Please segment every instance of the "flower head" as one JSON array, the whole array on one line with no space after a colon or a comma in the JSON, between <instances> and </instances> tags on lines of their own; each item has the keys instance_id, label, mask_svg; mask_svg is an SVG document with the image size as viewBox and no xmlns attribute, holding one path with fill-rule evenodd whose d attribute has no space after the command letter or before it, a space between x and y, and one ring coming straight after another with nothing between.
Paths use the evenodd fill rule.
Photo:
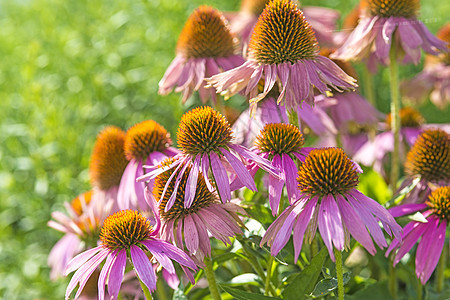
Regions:
<instances>
[{"instance_id":1,"label":"flower head","mask_svg":"<svg viewBox=\"0 0 450 300\"><path fill-rule=\"evenodd\" d=\"M158 164L167 157L172 156L176 154L176 150L171 147L172 143L170 135L164 127L158 123L152 120L148 120L139 123L128 129L125 138L124 148L126 156L129 162L125 170L119 187L118 196L118 200L119 208L123 209L134 208L140 208L145 210L149 209L148 204L145 200L144 193L145 184L140 182L136 182L136 179L144 174L144 165L154 166ZM147 184L151 185L152 181Z\"/></svg>"},{"instance_id":2,"label":"flower head","mask_svg":"<svg viewBox=\"0 0 450 300\"><path fill-rule=\"evenodd\" d=\"M127 164L127 162L124 151L125 134L126 133L119 128L114 126L110 126L102 130L97 137L91 157L90 170L90 178L93 186L105 191L115 187L119 186L121 178Z\"/></svg>"},{"instance_id":3,"label":"flower head","mask_svg":"<svg viewBox=\"0 0 450 300\"><path fill-rule=\"evenodd\" d=\"M230 31L227 21L219 11L209 6L199 6L191 15L187 21L180 35L176 49L176 57L167 70L159 84L159 94L168 94L174 87L176 92L183 92L183 97L182 101L184 102L191 96L194 91L198 90L201 98L204 103L211 98L215 102L215 94L205 89L204 78L218 73L222 70L228 70L238 65L243 62L243 58L235 54L237 47L237 41Z\"/></svg>"},{"instance_id":4,"label":"flower head","mask_svg":"<svg viewBox=\"0 0 450 300\"><path fill-rule=\"evenodd\" d=\"M289 0L273 0L268 3L255 26L248 48L248 61L241 66L208 79L209 84L215 87L217 92L229 97L242 90L250 99L250 103L254 105L265 97L277 83L281 89L277 100L278 104L285 102L287 107L296 109L297 105L305 101L313 104L314 88L324 94L331 87L339 91L353 89L356 85L354 79L346 74L329 59L318 55L318 46L314 31L294 2ZM265 81L263 92L258 92L258 83L263 76Z\"/></svg>"},{"instance_id":5,"label":"flower head","mask_svg":"<svg viewBox=\"0 0 450 300\"><path fill-rule=\"evenodd\" d=\"M156 275L152 264L152 260L158 261L164 269L173 274L175 270L171 259L194 270L196 269L194 262L181 250L170 244L154 237L156 233L148 220L136 211L127 210L117 212L106 218L101 229L100 236L101 245L80 254L70 261L65 271L66 275L77 269L66 290L66 300L74 289L79 283L79 289L74 298L78 298L86 283L96 269L106 259L99 276L98 283L98 298L103 300L105 295L105 284L108 279L108 292L113 300L117 297L122 282L128 253L131 255L130 260L140 280L152 291L156 289ZM149 251L153 259L148 258L145 251Z\"/></svg>"},{"instance_id":6,"label":"flower head","mask_svg":"<svg viewBox=\"0 0 450 300\"><path fill-rule=\"evenodd\" d=\"M410 176L419 176L428 182L446 184L450 183L450 135L440 129L427 129L418 138L407 155L405 166L406 173Z\"/></svg>"},{"instance_id":7,"label":"flower head","mask_svg":"<svg viewBox=\"0 0 450 300\"><path fill-rule=\"evenodd\" d=\"M416 0L365 0L361 2L361 18L358 25L343 44L333 55L334 58L338 58L344 60L367 60L368 65L370 70L375 71L377 62L385 65L389 65L389 55L392 43L398 45L397 60L406 63L419 63L421 55L421 49L430 54L436 55L440 52L447 52L448 50L445 42L441 41L431 34L423 23L417 19L420 6L420 2Z\"/></svg>"},{"instance_id":8,"label":"flower head","mask_svg":"<svg viewBox=\"0 0 450 300\"><path fill-rule=\"evenodd\" d=\"M183 250L185 245L190 255L195 257L197 264L202 265L205 255L211 256L211 248L208 233L227 244L231 243L229 238L242 233L240 228L243 224L235 213L238 212L245 215L245 211L236 205L231 203L222 204L219 199L216 193L209 190L204 178L200 173L196 182L194 182L195 195L190 207L186 208L185 203L185 193L188 182L190 172L192 172L192 167L188 167L180 180L174 203L168 210L167 207L168 202L175 189L175 181L167 182L175 169L170 169L156 177L153 191L155 200L162 198L157 208L161 222L161 237L175 244Z\"/></svg>"},{"instance_id":9,"label":"flower head","mask_svg":"<svg viewBox=\"0 0 450 300\"><path fill-rule=\"evenodd\" d=\"M332 259L334 260L333 247L342 252L344 248L348 249L351 235L359 242L373 255L376 251L371 235L380 248L386 247L387 243L378 224L379 219L388 234L400 238L401 229L390 214L379 204L356 190L359 180L359 173L362 172L358 165L350 160L340 148L324 148L311 150L299 168L297 181L300 192L300 198L285 210L268 229L260 244L267 243L271 248L272 255L276 255L286 244L293 230L295 256L296 260L301 250L304 234L310 243L318 227L319 231Z\"/></svg>"},{"instance_id":10,"label":"flower head","mask_svg":"<svg viewBox=\"0 0 450 300\"><path fill-rule=\"evenodd\" d=\"M415 261L416 267L416 274L423 285L428 281L437 265L444 246L447 227L450 221L450 186L444 186L438 188L431 193L425 203L419 204L406 204L389 209L393 216L397 217L421 211L427 222L414 221L410 222L404 227L401 241L396 238L393 240L386 253L387 257L394 249L394 266L410 251L416 242L418 242Z\"/></svg>"}]
</instances>

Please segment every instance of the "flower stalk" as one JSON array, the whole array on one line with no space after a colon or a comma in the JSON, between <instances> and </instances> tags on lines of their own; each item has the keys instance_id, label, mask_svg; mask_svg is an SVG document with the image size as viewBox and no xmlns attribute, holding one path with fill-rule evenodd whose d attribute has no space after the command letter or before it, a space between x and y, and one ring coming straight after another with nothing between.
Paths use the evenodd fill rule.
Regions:
<instances>
[{"instance_id":1,"label":"flower stalk","mask_svg":"<svg viewBox=\"0 0 450 300\"><path fill-rule=\"evenodd\" d=\"M270 287L271 276L272 272L272 268L274 259L272 255L271 255L268 262L267 267L267 271L265 283L265 291L264 295L267 296L269 295Z\"/></svg>"},{"instance_id":2,"label":"flower stalk","mask_svg":"<svg viewBox=\"0 0 450 300\"><path fill-rule=\"evenodd\" d=\"M212 259L208 256L206 256L205 261L204 260L206 267L205 265L204 272L205 272L209 287L212 299L217 300L221 300L221 296L219 291L218 288L213 268L213 264Z\"/></svg>"},{"instance_id":3,"label":"flower stalk","mask_svg":"<svg viewBox=\"0 0 450 300\"><path fill-rule=\"evenodd\" d=\"M376 107L376 103L375 94L373 86L373 78L368 69L366 65L363 69L363 74L364 90L364 94L366 98L369 102L371 104L375 107Z\"/></svg>"},{"instance_id":4,"label":"flower stalk","mask_svg":"<svg viewBox=\"0 0 450 300\"><path fill-rule=\"evenodd\" d=\"M340 250L334 249L335 256L336 260L336 271L338 283L338 299L340 300L344 300L344 290L343 271L343 267L342 254Z\"/></svg>"},{"instance_id":5,"label":"flower stalk","mask_svg":"<svg viewBox=\"0 0 450 300\"><path fill-rule=\"evenodd\" d=\"M445 281L445 274L446 261L447 251L447 247L444 246L439 260L436 272L436 292L441 293L444 287Z\"/></svg>"},{"instance_id":6,"label":"flower stalk","mask_svg":"<svg viewBox=\"0 0 450 300\"><path fill-rule=\"evenodd\" d=\"M398 179L400 166L399 155L400 133L400 126L401 128L399 109L400 111L400 97L399 93L398 70L398 65L396 60L397 52L397 47L395 43L392 43L392 46L390 50L390 62L389 66L390 74L390 84L391 104L390 106L392 118L391 119L391 128L394 138L394 147L392 155L391 167L391 171L390 182L392 191L395 192Z\"/></svg>"}]
</instances>

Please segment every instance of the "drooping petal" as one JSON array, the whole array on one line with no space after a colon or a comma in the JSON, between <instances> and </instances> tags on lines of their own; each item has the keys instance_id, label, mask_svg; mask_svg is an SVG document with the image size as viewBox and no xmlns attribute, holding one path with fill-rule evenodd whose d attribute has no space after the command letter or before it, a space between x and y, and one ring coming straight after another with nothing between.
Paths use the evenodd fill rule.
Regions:
<instances>
[{"instance_id":1,"label":"drooping petal","mask_svg":"<svg viewBox=\"0 0 450 300\"><path fill-rule=\"evenodd\" d=\"M152 293L156 288L156 275L148 257L145 254L138 246L132 245L130 249L131 259L134 267L139 278L148 288ZM172 266L173 271L174 273L173 264Z\"/></svg>"},{"instance_id":2,"label":"drooping petal","mask_svg":"<svg viewBox=\"0 0 450 300\"><path fill-rule=\"evenodd\" d=\"M151 240L147 240L140 242L147 247L150 252L158 252L163 251L165 255L166 255L171 259L176 261L181 264L190 268L195 271L197 268L195 264L189 256L185 252L171 244L164 241L153 239L149 239Z\"/></svg>"},{"instance_id":3,"label":"drooping petal","mask_svg":"<svg viewBox=\"0 0 450 300\"><path fill-rule=\"evenodd\" d=\"M184 208L190 208L194 199L196 191L198 176L199 175L200 161L201 155L197 155L195 159L192 167L186 184L185 191Z\"/></svg>"},{"instance_id":4,"label":"drooping petal","mask_svg":"<svg viewBox=\"0 0 450 300\"><path fill-rule=\"evenodd\" d=\"M219 158L217 154L213 152L210 153L210 158L211 166L214 177L220 197L221 198L223 203L225 203L230 200L231 200L231 192L229 180L226 171Z\"/></svg>"},{"instance_id":5,"label":"drooping petal","mask_svg":"<svg viewBox=\"0 0 450 300\"><path fill-rule=\"evenodd\" d=\"M236 173L242 183L248 188L253 191L257 191L257 189L254 181L252 177L247 169L240 159L239 159L231 153L225 149L221 149L221 151L224 155Z\"/></svg>"},{"instance_id":6,"label":"drooping petal","mask_svg":"<svg viewBox=\"0 0 450 300\"><path fill-rule=\"evenodd\" d=\"M399 217L410 214L414 212L416 212L426 208L427 206L427 204L423 203L421 204L409 204L401 205L391 208L388 210L390 214L394 217Z\"/></svg>"},{"instance_id":7,"label":"drooping petal","mask_svg":"<svg viewBox=\"0 0 450 300\"><path fill-rule=\"evenodd\" d=\"M409 252L414 245L419 239L423 234L425 232L429 225L429 223L413 222L417 223L407 236L405 236L401 243L400 247L398 251L395 256L394 262L394 266L398 263L405 254Z\"/></svg>"},{"instance_id":8,"label":"drooping petal","mask_svg":"<svg viewBox=\"0 0 450 300\"><path fill-rule=\"evenodd\" d=\"M297 187L297 180L296 182L297 175L297 171L298 173L297 167L294 162L289 155L288 155L284 153L282 155L282 169L284 170L285 174L286 187L289 200L289 203L293 203L294 201L298 199L299 191Z\"/></svg>"},{"instance_id":9,"label":"drooping petal","mask_svg":"<svg viewBox=\"0 0 450 300\"><path fill-rule=\"evenodd\" d=\"M105 263L100 273L98 280L98 294L99 300L104 300L105 292L105 286L106 280L110 272L112 266L116 259L117 251L115 251L108 256Z\"/></svg>"},{"instance_id":10,"label":"drooping petal","mask_svg":"<svg viewBox=\"0 0 450 300\"><path fill-rule=\"evenodd\" d=\"M305 233L306 229L313 214L316 203L315 201L308 201L303 210L298 216L295 225L294 223L293 233L294 255L294 261L297 262L299 256L302 248L303 240Z\"/></svg>"},{"instance_id":11,"label":"drooping petal","mask_svg":"<svg viewBox=\"0 0 450 300\"><path fill-rule=\"evenodd\" d=\"M199 247L199 237L196 226L195 227L194 221L191 215L189 213L184 219L184 238L186 246L189 251L190 255L195 255Z\"/></svg>"},{"instance_id":12,"label":"drooping petal","mask_svg":"<svg viewBox=\"0 0 450 300\"><path fill-rule=\"evenodd\" d=\"M85 263L98 252L102 250L104 248L100 246L84 251L76 256L68 263L64 272L65 277L66 276L75 270L79 269Z\"/></svg>"},{"instance_id":13,"label":"drooping petal","mask_svg":"<svg viewBox=\"0 0 450 300\"><path fill-rule=\"evenodd\" d=\"M329 221L329 214L335 213L328 210L328 204L329 200L328 196L324 196L322 199L319 209L318 216L318 223L319 231L324 242L328 250L330 257L334 263L335 259L333 251L332 239L330 227L332 226Z\"/></svg>"},{"instance_id":14,"label":"drooping petal","mask_svg":"<svg viewBox=\"0 0 450 300\"><path fill-rule=\"evenodd\" d=\"M109 274L108 285L108 292L112 299L113 299L117 298L123 278L124 273L126 265L126 249L125 251L124 249L119 251L115 260L112 266L111 265L111 270Z\"/></svg>"}]
</instances>

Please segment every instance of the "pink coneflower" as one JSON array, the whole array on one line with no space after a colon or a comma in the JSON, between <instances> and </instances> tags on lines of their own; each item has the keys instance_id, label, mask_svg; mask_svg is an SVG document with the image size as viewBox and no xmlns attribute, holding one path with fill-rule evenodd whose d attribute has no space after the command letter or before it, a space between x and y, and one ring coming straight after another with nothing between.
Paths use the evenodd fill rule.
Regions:
<instances>
[{"instance_id":1,"label":"pink coneflower","mask_svg":"<svg viewBox=\"0 0 450 300\"><path fill-rule=\"evenodd\" d=\"M450 186L445 186L437 189L430 194L426 202L422 204L408 204L395 207L389 210L394 217L399 217L421 211L427 222L413 221L404 226L401 242L396 238L393 240L386 253L386 257L394 249L394 266L410 251L416 242L418 242L415 261L416 267L416 274L423 286L428 281L437 265L443 251L447 227L450 221Z\"/></svg>"},{"instance_id":2,"label":"pink coneflower","mask_svg":"<svg viewBox=\"0 0 450 300\"><path fill-rule=\"evenodd\" d=\"M193 92L198 90L201 99L205 104L210 98L215 103L216 97L214 91L205 89L205 85L204 78L212 76L219 73L233 68L243 63L243 58L235 54L237 46L237 41L230 32L227 21L220 12L211 7L205 6L200 6L191 15L187 21L180 35L177 46L175 59L171 63L159 84L159 93L164 95L170 93L174 87L175 91L183 93L183 103L191 96Z\"/></svg>"},{"instance_id":3,"label":"pink coneflower","mask_svg":"<svg viewBox=\"0 0 450 300\"><path fill-rule=\"evenodd\" d=\"M441 109L444 109L450 102L450 53L447 52L436 57L427 55L423 71L410 80L403 82L401 86L401 91L404 98L408 100L420 103L427 99L429 97L432 102ZM450 23L448 23L441 28L437 34L437 37L448 43L448 48L450 48Z\"/></svg>"},{"instance_id":4,"label":"pink coneflower","mask_svg":"<svg viewBox=\"0 0 450 300\"><path fill-rule=\"evenodd\" d=\"M414 181L416 186L403 198L403 203L423 203L431 192L430 185L439 185L441 186L450 184L450 135L441 129L428 129L421 133L407 154L405 164L405 170L407 177L401 185L400 190L411 185ZM416 179L420 181L415 183Z\"/></svg>"},{"instance_id":5,"label":"pink coneflower","mask_svg":"<svg viewBox=\"0 0 450 300\"><path fill-rule=\"evenodd\" d=\"M131 127L126 133L124 147L126 157L129 161L121 180L118 192L118 203L120 209L135 209L140 208L147 211L149 207L145 200L144 193L145 183L141 182L136 182L136 179L144 174L143 165L153 166L158 164L166 158L177 154L177 149L170 147L172 143L169 134L164 127L152 120L147 120ZM151 189L153 182L151 181L148 183Z\"/></svg>"},{"instance_id":6,"label":"pink coneflower","mask_svg":"<svg viewBox=\"0 0 450 300\"><path fill-rule=\"evenodd\" d=\"M231 200L231 190L227 170L236 175L246 187L256 192L256 186L253 179L246 167L249 162L254 162L276 177L279 171L271 165L269 161L260 157L243 146L232 143L232 129L225 117L210 107L199 107L184 114L181 119L177 134L177 141L182 153L176 156L170 161L165 163L163 167L159 166L150 169L148 173L140 178L141 182L150 179L170 168L177 168L167 180L166 189L173 180L176 181L174 189L164 209L167 211L174 205L179 184L187 168L192 165L192 169L189 173L188 182L186 186L184 207L189 209L195 198L195 182L202 175L210 192L214 191L207 174L211 170L218 193L223 202ZM163 191L161 199L166 195Z\"/></svg>"},{"instance_id":7,"label":"pink coneflower","mask_svg":"<svg viewBox=\"0 0 450 300\"><path fill-rule=\"evenodd\" d=\"M417 19L420 4L419 0L365 0L361 2L361 17L358 25L353 31L343 45L333 54L333 58L345 60L356 60L369 59L369 63L377 62L385 65L389 65L389 52L393 43L398 44L397 60L407 63L419 63L421 55L421 49L430 54L437 55L441 51L447 51L446 43L433 36L422 22Z\"/></svg>"},{"instance_id":8,"label":"pink coneflower","mask_svg":"<svg viewBox=\"0 0 450 300\"><path fill-rule=\"evenodd\" d=\"M360 168L346 156L342 149L336 148L322 148L311 151L299 168L297 181L300 192L300 198L280 215L268 229L260 244L267 243L271 248L272 255L276 255L287 243L293 229L293 238L295 254L296 261L301 251L304 235L310 244L318 227L319 231L333 261L334 261L333 247L339 251L349 248L350 234L373 255L377 252L370 236L373 237L377 245L382 248L388 245L378 224L380 220L386 232L400 239L401 228L387 210L375 201L356 190L359 181L358 174L362 172Z\"/></svg>"},{"instance_id":9,"label":"pink coneflower","mask_svg":"<svg viewBox=\"0 0 450 300\"><path fill-rule=\"evenodd\" d=\"M256 139L255 145L260 156L271 161L273 165L281 170L281 178L279 178L269 175L268 185L269 201L273 216L277 215L280 203L280 199L282 195L284 184L286 187L288 199L290 204L299 198L300 192L296 185L297 167L294 161L297 159L303 163L311 148L302 148L304 142L303 137L299 129L295 125L280 123L270 123L265 125Z\"/></svg>"},{"instance_id":10,"label":"pink coneflower","mask_svg":"<svg viewBox=\"0 0 450 300\"><path fill-rule=\"evenodd\" d=\"M152 228L149 221L136 211L124 210L111 215L104 222L100 234L101 245L86 251L78 255L70 261L65 271L66 275L76 270L67 288L65 298L67 299L79 283L79 288L75 298L79 296L88 279L101 263L106 259L99 276L98 285L98 296L100 300L104 300L105 285L107 281L109 296L113 299L117 298L122 282L128 255L138 277L150 291L154 291L156 287L156 276L151 261L156 260L170 273L176 273L171 259L176 261L182 265L196 271L196 265L183 251L168 243L154 237L157 233ZM149 259L145 252L149 251L153 258Z\"/></svg>"},{"instance_id":11,"label":"pink coneflower","mask_svg":"<svg viewBox=\"0 0 450 300\"><path fill-rule=\"evenodd\" d=\"M106 201L112 199L116 206L119 185L124 171L128 163L124 152L125 132L116 126L108 126L99 133L96 140L92 153L89 169L90 181L96 192L97 197L104 197Z\"/></svg>"},{"instance_id":12,"label":"pink coneflower","mask_svg":"<svg viewBox=\"0 0 450 300\"><path fill-rule=\"evenodd\" d=\"M266 97L275 85L279 86L280 93L277 100L278 104L285 104L288 109L296 109L298 105L305 101L311 105L314 101L314 93L315 89L322 93L329 91L331 87L337 90L349 90L355 88L355 80L344 72L329 59L318 55L318 44L312 28L303 15L302 11L291 0L274 0L267 4L254 29L248 48L248 60L242 65L229 71L214 76L206 80L220 93L226 97L231 96L242 90L250 99L250 104L255 105L261 100ZM258 90L258 83L263 77L265 82L262 94Z\"/></svg>"},{"instance_id":13,"label":"pink coneflower","mask_svg":"<svg viewBox=\"0 0 450 300\"><path fill-rule=\"evenodd\" d=\"M244 225L236 213L246 215L245 211L237 205L232 203L221 203L216 193L209 191L207 184L201 173L193 184L195 195L190 207L186 209L185 200L185 195L189 181L189 174L193 172L193 167L188 167L180 179L174 203L170 209L166 209L170 196L174 193L175 183L173 180L168 182L175 169L170 169L156 177L153 192L154 198L159 199L162 197L160 204L156 206L156 211L161 221L161 238L171 242L182 249L186 248L188 252L195 260L198 265L203 266L203 261L206 256L211 256L211 248L209 239L209 235L220 240L227 245L231 243L230 238L243 233L241 229Z\"/></svg>"},{"instance_id":14,"label":"pink coneflower","mask_svg":"<svg viewBox=\"0 0 450 300\"><path fill-rule=\"evenodd\" d=\"M245 48L250 41L251 35L260 15L270 0L243 0L241 3L241 7L239 12L234 14L228 13L226 18L230 19L230 23L231 31L235 33L240 37L242 45ZM319 43L329 45L333 44L333 33L336 29L336 23L339 18L339 14L336 10L320 7L303 7L302 10L307 21L311 24Z\"/></svg>"},{"instance_id":15,"label":"pink coneflower","mask_svg":"<svg viewBox=\"0 0 450 300\"><path fill-rule=\"evenodd\" d=\"M112 199L106 202L104 197L98 197L96 192L90 191L76 197L71 203L64 203L64 204L69 215L57 211L52 213L53 220L48 221L48 226L66 234L54 245L48 256L48 263L51 268L50 278L54 280L63 275L68 262L77 254L81 251L96 246L100 227L104 220L111 211L114 204Z\"/></svg>"}]
</instances>

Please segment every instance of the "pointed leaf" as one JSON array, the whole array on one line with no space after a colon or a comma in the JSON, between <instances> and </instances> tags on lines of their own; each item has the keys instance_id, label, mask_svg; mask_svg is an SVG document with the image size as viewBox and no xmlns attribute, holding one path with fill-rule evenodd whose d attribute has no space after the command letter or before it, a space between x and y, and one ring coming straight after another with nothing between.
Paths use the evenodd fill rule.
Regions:
<instances>
[{"instance_id":1,"label":"pointed leaf","mask_svg":"<svg viewBox=\"0 0 450 300\"><path fill-rule=\"evenodd\" d=\"M338 288L338 281L337 279L333 277L334 278L329 278L321 280L315 287L313 291L309 296L313 298L323 297L323 296L327 295ZM343 274L343 276L344 286L351 278L351 272L347 272Z\"/></svg>"}]
</instances>

